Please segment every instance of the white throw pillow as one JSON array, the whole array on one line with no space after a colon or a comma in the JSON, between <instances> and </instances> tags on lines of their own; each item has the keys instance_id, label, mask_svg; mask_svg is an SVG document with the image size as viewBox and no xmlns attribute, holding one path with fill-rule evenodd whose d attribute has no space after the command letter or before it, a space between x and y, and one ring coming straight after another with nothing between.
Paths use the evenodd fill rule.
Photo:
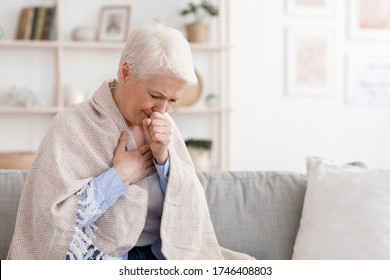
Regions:
<instances>
[{"instance_id":1,"label":"white throw pillow","mask_svg":"<svg viewBox=\"0 0 390 280\"><path fill-rule=\"evenodd\" d=\"M305 160L307 164L307 178L308 182L300 225L294 248L293 259L390 259L390 170L382 169L371 169L348 165L338 165L320 158L309 157Z\"/></svg>"}]
</instances>

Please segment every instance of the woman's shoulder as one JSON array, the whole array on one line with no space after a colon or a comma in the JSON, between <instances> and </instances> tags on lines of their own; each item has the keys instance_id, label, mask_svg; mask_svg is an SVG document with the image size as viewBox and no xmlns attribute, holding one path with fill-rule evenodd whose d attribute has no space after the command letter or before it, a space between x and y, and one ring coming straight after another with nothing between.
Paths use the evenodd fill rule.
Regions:
<instances>
[{"instance_id":1,"label":"woman's shoulder","mask_svg":"<svg viewBox=\"0 0 390 280\"><path fill-rule=\"evenodd\" d=\"M87 103L88 102L84 102L79 104L75 104L65 108L58 113L56 115L52 120L50 127L55 129L58 128L61 130L66 127L68 129L76 129L78 128L80 124L85 122L85 116L88 115L89 107Z\"/></svg>"},{"instance_id":2,"label":"woman's shoulder","mask_svg":"<svg viewBox=\"0 0 390 280\"><path fill-rule=\"evenodd\" d=\"M81 117L83 112L86 112L88 109L89 105L88 104L88 100L87 102L83 102L78 104L74 104L67 107L62 110L58 113L57 114L53 120L62 121L64 121L70 119L77 119Z\"/></svg>"}]
</instances>

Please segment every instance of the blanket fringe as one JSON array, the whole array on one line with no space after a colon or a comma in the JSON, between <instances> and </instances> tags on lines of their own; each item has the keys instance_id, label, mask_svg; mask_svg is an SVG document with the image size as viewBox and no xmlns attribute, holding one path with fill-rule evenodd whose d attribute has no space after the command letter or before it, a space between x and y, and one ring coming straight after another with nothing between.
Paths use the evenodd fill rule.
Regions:
<instances>
[{"instance_id":1,"label":"blanket fringe","mask_svg":"<svg viewBox=\"0 0 390 280\"><path fill-rule=\"evenodd\" d=\"M68 250L67 255L69 260L119 260L122 259L105 254L102 253L94 247L92 243L92 239L87 236L83 231L76 227L74 235Z\"/></svg>"}]
</instances>

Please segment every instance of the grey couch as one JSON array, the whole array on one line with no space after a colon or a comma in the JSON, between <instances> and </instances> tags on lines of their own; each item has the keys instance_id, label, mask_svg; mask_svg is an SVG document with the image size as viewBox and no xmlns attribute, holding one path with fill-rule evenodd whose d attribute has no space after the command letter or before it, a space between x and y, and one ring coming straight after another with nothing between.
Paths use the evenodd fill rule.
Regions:
<instances>
[{"instance_id":1,"label":"grey couch","mask_svg":"<svg viewBox=\"0 0 390 280\"><path fill-rule=\"evenodd\" d=\"M252 172L215 172L199 173L198 176L204 188L209 206L212 221L221 246L234 250L247 253L258 259L291 259L296 235L298 230L306 187L306 179L304 175L290 172ZM0 259L5 259L13 233L20 196L27 171L15 170L0 170Z\"/></svg>"}]
</instances>

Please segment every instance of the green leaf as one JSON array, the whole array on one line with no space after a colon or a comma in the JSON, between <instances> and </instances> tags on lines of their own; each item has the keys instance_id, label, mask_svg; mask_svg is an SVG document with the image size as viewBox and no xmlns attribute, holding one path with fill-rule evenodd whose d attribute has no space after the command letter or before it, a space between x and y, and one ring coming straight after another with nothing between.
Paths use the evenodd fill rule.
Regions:
<instances>
[{"instance_id":1,"label":"green leaf","mask_svg":"<svg viewBox=\"0 0 390 280\"><path fill-rule=\"evenodd\" d=\"M217 7L209 3L209 2L205 0L200 3L201 4L188 3L188 6L180 12L182 16L186 16L192 14L194 15L195 19L195 21L200 21L201 17L198 10L202 9L205 13L206 15L211 17L216 16L217 16L219 12Z\"/></svg>"}]
</instances>

